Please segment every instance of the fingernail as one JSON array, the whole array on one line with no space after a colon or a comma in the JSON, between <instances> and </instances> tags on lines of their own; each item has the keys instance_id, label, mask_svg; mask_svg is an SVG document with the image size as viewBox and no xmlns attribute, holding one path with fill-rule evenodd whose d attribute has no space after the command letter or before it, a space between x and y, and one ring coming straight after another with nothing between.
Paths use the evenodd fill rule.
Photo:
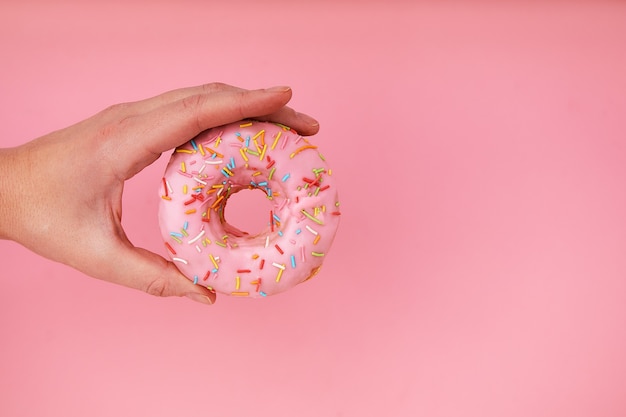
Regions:
<instances>
[{"instance_id":1,"label":"fingernail","mask_svg":"<svg viewBox=\"0 0 626 417\"><path fill-rule=\"evenodd\" d=\"M315 126L319 126L319 122L306 114L302 113L298 113L298 118L305 122L306 123L310 126L315 127Z\"/></svg>"},{"instance_id":2,"label":"fingernail","mask_svg":"<svg viewBox=\"0 0 626 417\"><path fill-rule=\"evenodd\" d=\"M283 93L287 92L291 90L291 87L287 86L274 86L276 87L272 87L265 90L266 92L275 93Z\"/></svg>"},{"instance_id":3,"label":"fingernail","mask_svg":"<svg viewBox=\"0 0 626 417\"><path fill-rule=\"evenodd\" d=\"M209 298L209 297L199 293L190 292L185 294L186 297L194 301L205 304L212 305L214 301Z\"/></svg>"}]
</instances>

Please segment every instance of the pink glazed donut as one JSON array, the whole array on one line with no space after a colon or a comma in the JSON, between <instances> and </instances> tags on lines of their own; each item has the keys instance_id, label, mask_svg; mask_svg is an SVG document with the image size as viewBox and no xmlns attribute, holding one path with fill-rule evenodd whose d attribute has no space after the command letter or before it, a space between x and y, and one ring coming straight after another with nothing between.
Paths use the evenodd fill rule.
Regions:
<instances>
[{"instance_id":1,"label":"pink glazed donut","mask_svg":"<svg viewBox=\"0 0 626 417\"><path fill-rule=\"evenodd\" d=\"M293 130L283 125L256 121L243 121L205 131L189 142L175 150L166 169L159 191L162 199L159 208L159 222L168 255L181 272L196 284L224 294L246 297L264 297L282 292L313 277L319 271L336 233L340 216L338 196L332 172L317 147ZM241 231L226 222L224 215L229 196L246 189L261 189L272 204L266 229L254 236Z\"/></svg>"}]
</instances>

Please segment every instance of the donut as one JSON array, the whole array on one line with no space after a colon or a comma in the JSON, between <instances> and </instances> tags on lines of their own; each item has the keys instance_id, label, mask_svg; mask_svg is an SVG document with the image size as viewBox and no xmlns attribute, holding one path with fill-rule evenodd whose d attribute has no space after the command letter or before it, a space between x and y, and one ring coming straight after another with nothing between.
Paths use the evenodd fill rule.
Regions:
<instances>
[{"instance_id":1,"label":"donut","mask_svg":"<svg viewBox=\"0 0 626 417\"><path fill-rule=\"evenodd\" d=\"M333 174L318 147L289 127L274 123L246 120L207 130L173 151L160 185L159 224L167 255L182 273L196 284L220 293L234 296L260 298L283 292L315 276L319 271L335 236L340 217L338 194ZM261 190L270 201L269 213L259 213L267 218L267 224L260 233L253 235L226 222L225 213L230 197L244 190Z\"/></svg>"}]
</instances>

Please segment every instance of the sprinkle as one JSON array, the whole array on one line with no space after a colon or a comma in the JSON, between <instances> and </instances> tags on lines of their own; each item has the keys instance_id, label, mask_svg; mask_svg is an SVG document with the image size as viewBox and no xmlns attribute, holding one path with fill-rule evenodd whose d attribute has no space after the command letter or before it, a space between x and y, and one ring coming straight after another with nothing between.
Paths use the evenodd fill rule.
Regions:
<instances>
[{"instance_id":1,"label":"sprinkle","mask_svg":"<svg viewBox=\"0 0 626 417\"><path fill-rule=\"evenodd\" d=\"M179 153L185 153L192 154L193 152L193 151L185 149L176 149L176 152Z\"/></svg>"},{"instance_id":2,"label":"sprinkle","mask_svg":"<svg viewBox=\"0 0 626 417\"><path fill-rule=\"evenodd\" d=\"M322 236L318 235L314 238L313 243L315 246L319 241L321 237Z\"/></svg>"},{"instance_id":3,"label":"sprinkle","mask_svg":"<svg viewBox=\"0 0 626 417\"><path fill-rule=\"evenodd\" d=\"M285 269L285 265L276 263L277 262L273 262L272 265L277 268L280 269L284 270Z\"/></svg>"},{"instance_id":4,"label":"sprinkle","mask_svg":"<svg viewBox=\"0 0 626 417\"><path fill-rule=\"evenodd\" d=\"M193 203L197 200L195 195L193 195L191 196L193 197L188 200L184 202L185 207L186 206Z\"/></svg>"},{"instance_id":5,"label":"sprinkle","mask_svg":"<svg viewBox=\"0 0 626 417\"><path fill-rule=\"evenodd\" d=\"M303 214L308 218L313 221L321 225L323 225L323 222L310 214L304 209L302 209L301 212Z\"/></svg>"},{"instance_id":6,"label":"sprinkle","mask_svg":"<svg viewBox=\"0 0 626 417\"><path fill-rule=\"evenodd\" d=\"M235 168L235 162L234 157L231 156L230 159L230 165L232 165L228 168L233 169Z\"/></svg>"},{"instance_id":7,"label":"sprinkle","mask_svg":"<svg viewBox=\"0 0 626 417\"><path fill-rule=\"evenodd\" d=\"M311 145L306 145L297 149L291 154L290 155L291 160L295 155L307 149L317 149L317 146Z\"/></svg>"},{"instance_id":8,"label":"sprinkle","mask_svg":"<svg viewBox=\"0 0 626 417\"><path fill-rule=\"evenodd\" d=\"M281 217L279 217L275 214L273 214L273 218L277 221L275 222L279 222L281 221L280 218Z\"/></svg>"},{"instance_id":9,"label":"sprinkle","mask_svg":"<svg viewBox=\"0 0 626 417\"><path fill-rule=\"evenodd\" d=\"M209 256L216 270L220 268L219 267L215 258L212 254L209 254Z\"/></svg>"},{"instance_id":10,"label":"sprinkle","mask_svg":"<svg viewBox=\"0 0 626 417\"><path fill-rule=\"evenodd\" d=\"M249 273L252 271L249 269L239 269L235 272L240 273Z\"/></svg>"},{"instance_id":11,"label":"sprinkle","mask_svg":"<svg viewBox=\"0 0 626 417\"><path fill-rule=\"evenodd\" d=\"M279 282L281 278L282 274L284 270L284 268L281 269L280 268L276 277L276 282Z\"/></svg>"},{"instance_id":12,"label":"sprinkle","mask_svg":"<svg viewBox=\"0 0 626 417\"><path fill-rule=\"evenodd\" d=\"M306 261L305 250L304 246L302 246L301 249L301 258L302 262L305 262Z\"/></svg>"},{"instance_id":13,"label":"sprinkle","mask_svg":"<svg viewBox=\"0 0 626 417\"><path fill-rule=\"evenodd\" d=\"M199 279L197 275L194 275L193 283L196 284L197 284Z\"/></svg>"},{"instance_id":14,"label":"sprinkle","mask_svg":"<svg viewBox=\"0 0 626 417\"><path fill-rule=\"evenodd\" d=\"M261 296L266 297L267 295L265 292L261 291L259 293Z\"/></svg>"},{"instance_id":15,"label":"sprinkle","mask_svg":"<svg viewBox=\"0 0 626 417\"><path fill-rule=\"evenodd\" d=\"M175 237L177 237L182 238L184 235L180 233L174 232L170 232L170 236Z\"/></svg>"},{"instance_id":16,"label":"sprinkle","mask_svg":"<svg viewBox=\"0 0 626 417\"><path fill-rule=\"evenodd\" d=\"M235 291L230 293L232 294L230 295L237 296L249 296L249 292L245 292Z\"/></svg>"},{"instance_id":17,"label":"sprinkle","mask_svg":"<svg viewBox=\"0 0 626 417\"><path fill-rule=\"evenodd\" d=\"M291 258L291 264L292 268L296 268L296 264L294 255L291 255L290 260Z\"/></svg>"},{"instance_id":18,"label":"sprinkle","mask_svg":"<svg viewBox=\"0 0 626 417\"><path fill-rule=\"evenodd\" d=\"M190 142L192 146L194 149L195 150L197 151L198 149L197 145L195 141L195 140L192 139Z\"/></svg>"},{"instance_id":19,"label":"sprinkle","mask_svg":"<svg viewBox=\"0 0 626 417\"><path fill-rule=\"evenodd\" d=\"M199 150L202 156L205 156L205 152L203 147L202 144L199 144Z\"/></svg>"},{"instance_id":20,"label":"sprinkle","mask_svg":"<svg viewBox=\"0 0 626 417\"><path fill-rule=\"evenodd\" d=\"M296 229L295 233L298 235L301 233L301 229Z\"/></svg>"},{"instance_id":21,"label":"sprinkle","mask_svg":"<svg viewBox=\"0 0 626 417\"><path fill-rule=\"evenodd\" d=\"M290 177L290 173L285 174L282 178L282 182L284 182Z\"/></svg>"},{"instance_id":22,"label":"sprinkle","mask_svg":"<svg viewBox=\"0 0 626 417\"><path fill-rule=\"evenodd\" d=\"M274 150L277 143L282 133L283 132L279 131L276 136L274 141L271 147L271 150Z\"/></svg>"},{"instance_id":23,"label":"sprinkle","mask_svg":"<svg viewBox=\"0 0 626 417\"><path fill-rule=\"evenodd\" d=\"M203 278L203 281L205 281L209 278L210 274L211 271L209 271L211 270L207 271Z\"/></svg>"},{"instance_id":24,"label":"sprinkle","mask_svg":"<svg viewBox=\"0 0 626 417\"><path fill-rule=\"evenodd\" d=\"M201 253L202 251L202 249L198 246L200 245L195 245L195 247L198 253Z\"/></svg>"},{"instance_id":25,"label":"sprinkle","mask_svg":"<svg viewBox=\"0 0 626 417\"><path fill-rule=\"evenodd\" d=\"M165 194L165 197L169 196L169 192L168 191L166 179L163 176L162 181L163 185Z\"/></svg>"},{"instance_id":26,"label":"sprinkle","mask_svg":"<svg viewBox=\"0 0 626 417\"><path fill-rule=\"evenodd\" d=\"M162 195L161 198L165 200L171 201L172 199L172 198L168 196Z\"/></svg>"},{"instance_id":27,"label":"sprinkle","mask_svg":"<svg viewBox=\"0 0 626 417\"><path fill-rule=\"evenodd\" d=\"M260 154L259 159L262 160L263 160L265 154L267 149L267 144L263 144L263 147Z\"/></svg>"},{"instance_id":28,"label":"sprinkle","mask_svg":"<svg viewBox=\"0 0 626 417\"><path fill-rule=\"evenodd\" d=\"M275 171L275 167L271 167L273 168L271 169L268 177L269 180L272 180L273 175Z\"/></svg>"},{"instance_id":29,"label":"sprinkle","mask_svg":"<svg viewBox=\"0 0 626 417\"><path fill-rule=\"evenodd\" d=\"M196 212L196 209L190 209L186 211L185 210L185 214L192 214Z\"/></svg>"},{"instance_id":30,"label":"sprinkle","mask_svg":"<svg viewBox=\"0 0 626 417\"><path fill-rule=\"evenodd\" d=\"M252 259L256 259L260 256L257 254L253 254L252 257Z\"/></svg>"},{"instance_id":31,"label":"sprinkle","mask_svg":"<svg viewBox=\"0 0 626 417\"><path fill-rule=\"evenodd\" d=\"M167 249L174 255L176 255L176 252L168 242L164 242Z\"/></svg>"},{"instance_id":32,"label":"sprinkle","mask_svg":"<svg viewBox=\"0 0 626 417\"><path fill-rule=\"evenodd\" d=\"M266 169L268 169L272 167L275 163L275 160L269 160L271 161L267 164L269 165L266 165Z\"/></svg>"},{"instance_id":33,"label":"sprinkle","mask_svg":"<svg viewBox=\"0 0 626 417\"><path fill-rule=\"evenodd\" d=\"M276 244L274 245L275 247L281 255L284 254L283 250Z\"/></svg>"},{"instance_id":34,"label":"sprinkle","mask_svg":"<svg viewBox=\"0 0 626 417\"><path fill-rule=\"evenodd\" d=\"M306 229L310 232L315 235L318 235L318 232L311 228L310 226L306 225L305 224Z\"/></svg>"},{"instance_id":35,"label":"sprinkle","mask_svg":"<svg viewBox=\"0 0 626 417\"><path fill-rule=\"evenodd\" d=\"M236 280L235 289L238 290L240 289L240 277L238 276L236 276Z\"/></svg>"},{"instance_id":36,"label":"sprinkle","mask_svg":"<svg viewBox=\"0 0 626 417\"><path fill-rule=\"evenodd\" d=\"M180 262L186 265L189 264L187 263L189 262L184 259L175 257L171 259L174 261Z\"/></svg>"},{"instance_id":37,"label":"sprinkle","mask_svg":"<svg viewBox=\"0 0 626 417\"><path fill-rule=\"evenodd\" d=\"M243 148L240 148L239 150L241 155L244 160L244 161L248 162L249 160L246 154L245 153Z\"/></svg>"},{"instance_id":38,"label":"sprinkle","mask_svg":"<svg viewBox=\"0 0 626 417\"><path fill-rule=\"evenodd\" d=\"M331 187L329 186L331 185L326 185L324 186L319 188L319 191L323 191Z\"/></svg>"},{"instance_id":39,"label":"sprinkle","mask_svg":"<svg viewBox=\"0 0 626 417\"><path fill-rule=\"evenodd\" d=\"M219 246L226 248L227 246L227 245L219 241L215 241L215 245L216 244Z\"/></svg>"},{"instance_id":40,"label":"sprinkle","mask_svg":"<svg viewBox=\"0 0 626 417\"><path fill-rule=\"evenodd\" d=\"M265 262L265 260L263 259L261 259L259 269L262 270L264 266Z\"/></svg>"},{"instance_id":41,"label":"sprinkle","mask_svg":"<svg viewBox=\"0 0 626 417\"><path fill-rule=\"evenodd\" d=\"M242 128L252 126L253 123L251 122L246 123L240 124L240 128Z\"/></svg>"},{"instance_id":42,"label":"sprinkle","mask_svg":"<svg viewBox=\"0 0 626 417\"><path fill-rule=\"evenodd\" d=\"M330 213L333 215L340 215L342 214L338 211L334 211Z\"/></svg>"},{"instance_id":43,"label":"sprinkle","mask_svg":"<svg viewBox=\"0 0 626 417\"><path fill-rule=\"evenodd\" d=\"M270 235L266 236L265 247L266 248L268 247L269 243L269 236Z\"/></svg>"},{"instance_id":44,"label":"sprinkle","mask_svg":"<svg viewBox=\"0 0 626 417\"><path fill-rule=\"evenodd\" d=\"M191 178L192 176L192 175L181 170L178 170L177 173L179 173L179 174L188 178Z\"/></svg>"},{"instance_id":45,"label":"sprinkle","mask_svg":"<svg viewBox=\"0 0 626 417\"><path fill-rule=\"evenodd\" d=\"M181 244L182 244L182 240L175 236L171 236L172 239Z\"/></svg>"},{"instance_id":46,"label":"sprinkle","mask_svg":"<svg viewBox=\"0 0 626 417\"><path fill-rule=\"evenodd\" d=\"M274 218L273 211L270 210L270 222L271 232L275 231L274 230Z\"/></svg>"},{"instance_id":47,"label":"sprinkle","mask_svg":"<svg viewBox=\"0 0 626 417\"><path fill-rule=\"evenodd\" d=\"M181 165L181 171L184 173L188 172L186 171L186 167L185 162L181 162L180 167Z\"/></svg>"},{"instance_id":48,"label":"sprinkle","mask_svg":"<svg viewBox=\"0 0 626 417\"><path fill-rule=\"evenodd\" d=\"M195 237L187 242L189 244L191 244L195 242L201 238L205 233L204 229L203 231L202 229L201 232Z\"/></svg>"},{"instance_id":49,"label":"sprinkle","mask_svg":"<svg viewBox=\"0 0 626 417\"><path fill-rule=\"evenodd\" d=\"M199 179L200 178L194 177L193 178L194 180L199 183L203 185L207 185L207 182L204 181Z\"/></svg>"},{"instance_id":50,"label":"sprinkle","mask_svg":"<svg viewBox=\"0 0 626 417\"><path fill-rule=\"evenodd\" d=\"M257 291L255 292L259 292L262 281L262 278L260 277L256 280L251 282L251 285L255 285L256 286L255 290Z\"/></svg>"},{"instance_id":51,"label":"sprinkle","mask_svg":"<svg viewBox=\"0 0 626 417\"><path fill-rule=\"evenodd\" d=\"M205 160L204 163L210 165L218 165L223 163L223 161L221 160Z\"/></svg>"},{"instance_id":52,"label":"sprinkle","mask_svg":"<svg viewBox=\"0 0 626 417\"><path fill-rule=\"evenodd\" d=\"M220 158L223 158L224 156L223 154L219 153L214 150L210 148L206 147L210 154L214 155Z\"/></svg>"},{"instance_id":53,"label":"sprinkle","mask_svg":"<svg viewBox=\"0 0 626 417\"><path fill-rule=\"evenodd\" d=\"M312 255L317 257L321 257L325 256L325 254L321 252L311 252Z\"/></svg>"},{"instance_id":54,"label":"sprinkle","mask_svg":"<svg viewBox=\"0 0 626 417\"><path fill-rule=\"evenodd\" d=\"M183 194L185 194L186 195L188 191L188 187L187 184L184 184L183 187Z\"/></svg>"},{"instance_id":55,"label":"sprinkle","mask_svg":"<svg viewBox=\"0 0 626 417\"><path fill-rule=\"evenodd\" d=\"M222 195L217 198L219 199L215 199L217 200L212 204L211 208L216 208L224 197L223 195Z\"/></svg>"}]
</instances>

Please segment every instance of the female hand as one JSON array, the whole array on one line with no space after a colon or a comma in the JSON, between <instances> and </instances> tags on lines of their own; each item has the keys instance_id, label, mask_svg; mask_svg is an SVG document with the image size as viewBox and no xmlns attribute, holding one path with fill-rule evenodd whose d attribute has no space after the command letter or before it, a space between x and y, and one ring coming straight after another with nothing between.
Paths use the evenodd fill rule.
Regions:
<instances>
[{"instance_id":1,"label":"female hand","mask_svg":"<svg viewBox=\"0 0 626 417\"><path fill-rule=\"evenodd\" d=\"M142 101L114 105L88 119L15 148L0 150L0 238L10 239L49 259L66 264L90 276L162 296L187 296L196 301L211 304L215 301L215 295L202 286L195 285L180 273L174 265L159 255L133 245L126 236L121 224L123 183L155 161L162 153L186 142L206 129L247 118L277 122L290 126L305 136L316 133L319 127L315 120L286 106L292 93L289 87L277 87L261 90L246 90L218 83L176 90Z\"/></svg>"}]
</instances>

